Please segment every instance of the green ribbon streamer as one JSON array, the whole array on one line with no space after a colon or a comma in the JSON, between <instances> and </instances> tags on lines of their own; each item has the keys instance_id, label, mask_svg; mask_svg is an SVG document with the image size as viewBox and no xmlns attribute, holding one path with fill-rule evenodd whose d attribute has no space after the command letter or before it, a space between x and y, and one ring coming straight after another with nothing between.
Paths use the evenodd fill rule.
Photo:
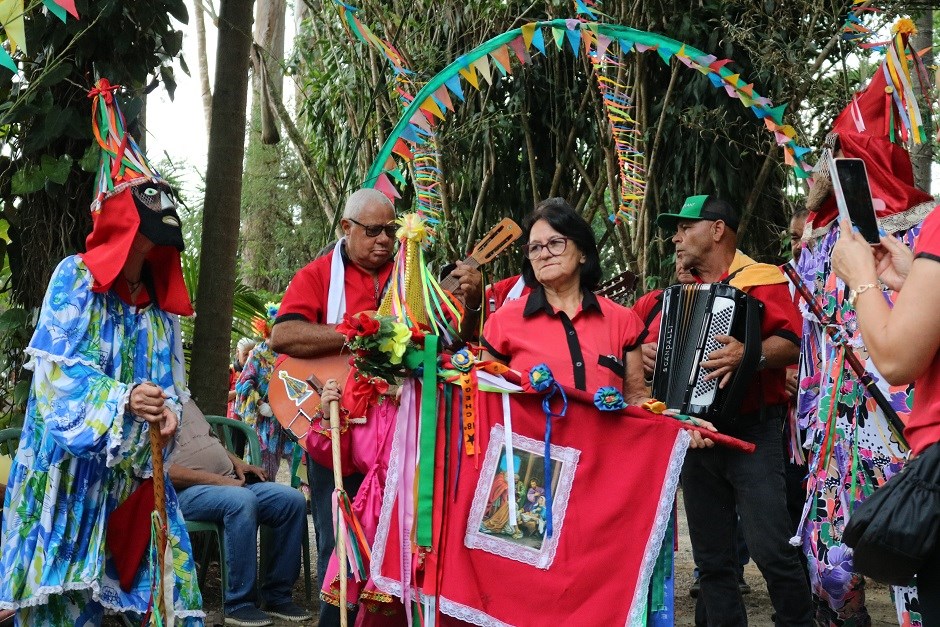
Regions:
<instances>
[{"instance_id":1,"label":"green ribbon streamer","mask_svg":"<svg viewBox=\"0 0 940 627\"><path fill-rule=\"evenodd\" d=\"M418 480L416 507L416 543L422 547L432 547L432 516L437 420L437 366L438 336L427 334L423 351L423 365L419 444Z\"/></svg>"}]
</instances>

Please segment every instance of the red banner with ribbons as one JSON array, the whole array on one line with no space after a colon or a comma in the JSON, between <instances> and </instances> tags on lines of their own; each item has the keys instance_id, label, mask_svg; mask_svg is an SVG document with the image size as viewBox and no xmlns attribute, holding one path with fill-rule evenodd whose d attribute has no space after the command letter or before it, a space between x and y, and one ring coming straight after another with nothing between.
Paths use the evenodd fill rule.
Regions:
<instances>
[{"instance_id":1,"label":"red banner with ribbons","mask_svg":"<svg viewBox=\"0 0 940 627\"><path fill-rule=\"evenodd\" d=\"M402 408L414 407L413 416L399 415L379 524L373 548L372 577L379 590L402 598L413 613L434 612L444 625L453 618L479 625L559 625L576 616L580 624L633 624L645 613L648 583L671 513L688 439L680 422L633 407L618 411L598 411L587 394L568 391L566 416L552 419L550 464L544 464L546 420L541 395L480 392L477 404L477 458L465 455L459 402L440 412L434 453L433 542L429 551L415 546L415 468L429 451L420 451L415 404L403 398ZM546 501L551 502L551 535L547 523Z\"/></svg>"}]
</instances>

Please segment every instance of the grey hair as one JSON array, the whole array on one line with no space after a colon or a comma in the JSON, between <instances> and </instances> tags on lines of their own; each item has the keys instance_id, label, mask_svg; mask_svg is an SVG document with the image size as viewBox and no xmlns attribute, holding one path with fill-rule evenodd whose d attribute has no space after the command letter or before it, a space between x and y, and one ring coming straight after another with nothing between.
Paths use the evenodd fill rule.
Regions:
<instances>
[{"instance_id":1,"label":"grey hair","mask_svg":"<svg viewBox=\"0 0 940 627\"><path fill-rule=\"evenodd\" d=\"M256 341L247 337L243 337L238 340L236 347L238 352L246 352L256 346Z\"/></svg>"},{"instance_id":2,"label":"grey hair","mask_svg":"<svg viewBox=\"0 0 940 627\"><path fill-rule=\"evenodd\" d=\"M386 205L394 212L394 206L389 198L384 194L376 189L368 188L358 190L350 195L345 204L343 215L344 219L357 219L366 206L372 204Z\"/></svg>"}]
</instances>

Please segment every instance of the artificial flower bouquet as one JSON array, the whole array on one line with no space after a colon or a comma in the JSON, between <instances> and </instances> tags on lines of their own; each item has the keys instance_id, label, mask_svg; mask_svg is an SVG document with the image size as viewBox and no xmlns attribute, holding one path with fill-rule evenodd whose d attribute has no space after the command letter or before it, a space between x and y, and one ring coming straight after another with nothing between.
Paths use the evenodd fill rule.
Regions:
<instances>
[{"instance_id":1,"label":"artificial flower bouquet","mask_svg":"<svg viewBox=\"0 0 940 627\"><path fill-rule=\"evenodd\" d=\"M418 348L414 340L420 337L420 334L413 334L410 328L393 317L364 312L353 315L346 314L343 320L337 327L337 331L345 336L347 346L353 354L352 363L359 373L368 377L381 379L390 384L394 384L407 374L408 370L403 362L408 349Z\"/></svg>"}]
</instances>

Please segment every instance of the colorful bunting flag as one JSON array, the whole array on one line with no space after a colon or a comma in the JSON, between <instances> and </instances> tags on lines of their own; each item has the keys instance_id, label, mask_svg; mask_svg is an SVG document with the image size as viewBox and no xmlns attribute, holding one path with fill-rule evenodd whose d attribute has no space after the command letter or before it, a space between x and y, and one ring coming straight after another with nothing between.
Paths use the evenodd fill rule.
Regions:
<instances>
[{"instance_id":1,"label":"colorful bunting flag","mask_svg":"<svg viewBox=\"0 0 940 627\"><path fill-rule=\"evenodd\" d=\"M59 19L64 23L67 21L67 13L65 9L52 0L43 0L43 3L46 7L49 12Z\"/></svg>"},{"instance_id":2,"label":"colorful bunting flag","mask_svg":"<svg viewBox=\"0 0 940 627\"><path fill-rule=\"evenodd\" d=\"M22 49L24 54L28 54L25 38L24 19L24 0L0 0L0 24L2 24L10 44L10 52L14 53L18 48Z\"/></svg>"},{"instance_id":3,"label":"colorful bunting flag","mask_svg":"<svg viewBox=\"0 0 940 627\"><path fill-rule=\"evenodd\" d=\"M490 55L496 64L497 67L505 77L506 73L511 73L511 68L508 48L505 46L500 46L492 51Z\"/></svg>"},{"instance_id":4,"label":"colorful bunting flag","mask_svg":"<svg viewBox=\"0 0 940 627\"><path fill-rule=\"evenodd\" d=\"M69 13L76 19L80 19L76 7L74 0L54 0L56 4L65 9Z\"/></svg>"}]
</instances>

